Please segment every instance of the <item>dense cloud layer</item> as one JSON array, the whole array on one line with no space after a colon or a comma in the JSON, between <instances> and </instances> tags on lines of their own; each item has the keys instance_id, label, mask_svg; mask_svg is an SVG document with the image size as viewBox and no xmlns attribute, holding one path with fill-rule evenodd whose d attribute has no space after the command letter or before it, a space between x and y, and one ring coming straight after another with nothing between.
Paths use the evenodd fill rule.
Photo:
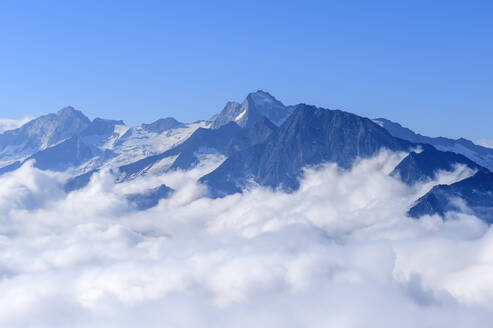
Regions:
<instances>
[{"instance_id":1,"label":"dense cloud layer","mask_svg":"<svg viewBox=\"0 0 493 328\"><path fill-rule=\"evenodd\" d=\"M220 162L210 161L189 172L176 172L160 177L149 177L114 186L112 176L107 172L98 173L85 189L65 195L61 187L66 176L39 171L29 163L19 170L0 177L0 273L0 327L371 327L490 327L493 314L493 232L479 220L468 215L451 214L446 222L437 217L424 217L417 221L404 216L411 203L430 188L431 184L409 187L387 175L404 154L381 153L377 158L359 162L352 171L340 171L333 165L307 170L300 191L290 194L255 188L243 194L214 200L203 197L208 191L194 181ZM144 190L163 183L177 190L173 197L144 212L136 212L125 200L124 194ZM441 182L450 182L473 173L459 166L455 173L441 173L437 179Z\"/></svg>"}]
</instances>

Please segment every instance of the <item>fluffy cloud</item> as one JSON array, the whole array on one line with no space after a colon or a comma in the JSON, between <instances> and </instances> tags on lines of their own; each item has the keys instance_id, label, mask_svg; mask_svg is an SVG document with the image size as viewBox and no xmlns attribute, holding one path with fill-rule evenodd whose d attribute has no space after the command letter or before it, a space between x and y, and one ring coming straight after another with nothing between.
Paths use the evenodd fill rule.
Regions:
<instances>
[{"instance_id":1,"label":"fluffy cloud","mask_svg":"<svg viewBox=\"0 0 493 328\"><path fill-rule=\"evenodd\" d=\"M0 327L214 327L221 326L244 327L390 327L489 327L493 316L493 257L490 250L493 245L493 231L475 217L453 213L444 221L437 217L424 217L419 220L409 219L405 214L411 203L430 188L432 183L410 187L387 175L404 154L383 153L375 158L359 162L352 171L342 171L333 165L306 170L300 190L291 194L255 187L243 194L214 200L204 197L206 190L195 182L197 177L217 165L219 161L210 161L189 172L177 172L115 185L109 172L97 173L87 187L67 196L62 191L63 175L40 171L28 164L17 171L0 177L0 289ZM163 182L177 190L172 198L161 201L157 207L141 212L134 211L125 201L123 194L157 186ZM454 173L441 173L436 181L449 182L471 173L459 167Z\"/></svg>"}]
</instances>

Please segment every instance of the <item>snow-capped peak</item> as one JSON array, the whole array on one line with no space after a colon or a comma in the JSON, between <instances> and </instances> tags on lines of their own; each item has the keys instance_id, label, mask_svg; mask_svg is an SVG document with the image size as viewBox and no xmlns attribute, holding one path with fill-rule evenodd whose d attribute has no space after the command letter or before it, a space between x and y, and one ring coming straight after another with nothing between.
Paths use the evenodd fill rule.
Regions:
<instances>
[{"instance_id":1,"label":"snow-capped peak","mask_svg":"<svg viewBox=\"0 0 493 328\"><path fill-rule=\"evenodd\" d=\"M212 123L212 128L218 128L230 122L235 122L242 127L250 126L262 117L266 117L275 124L278 125L282 124L286 118L290 115L290 111L278 100L268 93L262 90L257 91L249 94L244 101L240 104L236 102L228 102L220 114L216 115L211 119Z\"/></svg>"}]
</instances>

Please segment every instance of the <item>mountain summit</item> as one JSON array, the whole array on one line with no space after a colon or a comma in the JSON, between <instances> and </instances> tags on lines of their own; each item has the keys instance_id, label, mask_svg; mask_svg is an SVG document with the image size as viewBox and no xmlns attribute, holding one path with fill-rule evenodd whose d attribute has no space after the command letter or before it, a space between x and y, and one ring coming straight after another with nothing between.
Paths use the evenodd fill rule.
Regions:
<instances>
[{"instance_id":1,"label":"mountain summit","mask_svg":"<svg viewBox=\"0 0 493 328\"><path fill-rule=\"evenodd\" d=\"M299 186L298 179L301 175L304 167L330 162L338 164L341 168L350 168L357 158L367 158L373 156L381 149L386 148L392 150L406 150L410 148L411 143L393 137L384 129L370 120L347 112L319 108L302 104L296 106L294 113L284 122L277 132L271 135L265 142L235 153L213 172L203 177L201 181L208 185L214 196L222 196L232 193L240 192L250 180L261 185L275 188L279 187L288 191L296 190Z\"/></svg>"},{"instance_id":2,"label":"mountain summit","mask_svg":"<svg viewBox=\"0 0 493 328\"><path fill-rule=\"evenodd\" d=\"M383 119L372 120L344 111L326 109L304 104L286 106L267 92L260 90L249 94L242 103L228 102L223 110L208 121L182 123L170 117L137 126L127 126L123 121L96 118L92 121L74 107L65 107L55 113L42 116L29 122L19 128L0 133L0 175L16 170L28 161L34 161L33 167L42 170L66 172L65 190L69 192L86 186L95 172L106 170L113 173L115 182L120 183L147 175L157 176L175 170L187 171L196 168L208 168L194 177L208 187L210 197L221 197L246 190L255 185L291 192L298 190L305 168L334 163L342 170L350 169L357 160L375 156L382 149L408 153L389 175L410 186L433 182L441 172L465 171L462 180L449 185L436 186L410 206L409 215L413 217L437 214L447 218L446 211L464 211L464 205L472 213L492 224L493 192L492 182L493 150L478 146L464 139L431 138L416 134L396 123ZM127 200L138 209L152 207L172 193L172 188L163 185L137 194L128 194Z\"/></svg>"},{"instance_id":3,"label":"mountain summit","mask_svg":"<svg viewBox=\"0 0 493 328\"><path fill-rule=\"evenodd\" d=\"M17 129L6 131L0 135L0 157L19 156L25 154L34 152L54 145L61 141L76 135L88 127L91 122L83 113L71 107L64 107L55 114L48 114L32 120Z\"/></svg>"},{"instance_id":4,"label":"mountain summit","mask_svg":"<svg viewBox=\"0 0 493 328\"><path fill-rule=\"evenodd\" d=\"M287 118L291 112L290 108L285 106L278 100L268 93L262 90L257 91L249 94L241 104L236 102L228 102L222 111L210 119L212 128L218 128L230 122L234 122L241 127L250 127L261 118L265 117L278 126L282 124Z\"/></svg>"}]
</instances>

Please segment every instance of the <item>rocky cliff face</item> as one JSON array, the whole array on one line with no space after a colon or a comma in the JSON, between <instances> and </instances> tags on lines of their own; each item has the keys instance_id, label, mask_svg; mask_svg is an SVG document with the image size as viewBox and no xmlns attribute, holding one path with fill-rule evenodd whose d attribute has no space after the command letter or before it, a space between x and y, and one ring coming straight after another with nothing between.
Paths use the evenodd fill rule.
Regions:
<instances>
[{"instance_id":1,"label":"rocky cliff face","mask_svg":"<svg viewBox=\"0 0 493 328\"><path fill-rule=\"evenodd\" d=\"M393 137L384 129L370 120L343 111L322 109L306 105L298 105L292 115L283 124L276 133L269 137L264 143L256 145L234 154L213 172L205 176L200 180L209 186L215 195L219 196L237 192L250 181L266 186L275 188L279 187L288 191L298 189L298 180L304 167L331 162L336 163L343 168L350 168L357 158L367 158L373 156L380 150L384 148L391 150L408 150L411 144L405 141Z\"/></svg>"}]
</instances>

